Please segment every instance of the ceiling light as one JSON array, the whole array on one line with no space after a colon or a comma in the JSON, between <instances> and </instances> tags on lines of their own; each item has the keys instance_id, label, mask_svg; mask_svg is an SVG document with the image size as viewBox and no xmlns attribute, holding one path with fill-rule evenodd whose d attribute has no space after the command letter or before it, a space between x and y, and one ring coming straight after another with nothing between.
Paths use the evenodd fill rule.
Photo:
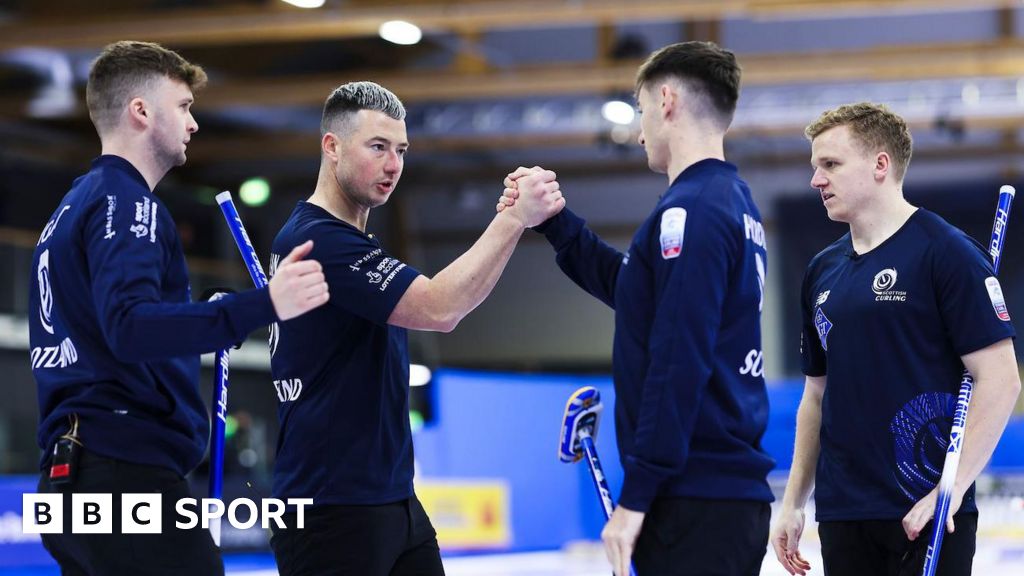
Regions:
<instances>
[{"instance_id":1,"label":"ceiling light","mask_svg":"<svg viewBox=\"0 0 1024 576\"><path fill-rule=\"evenodd\" d=\"M379 29L379 34L381 38L390 42L401 45L412 45L418 43L422 37L422 32L419 27L409 22L398 20L383 22Z\"/></svg>"},{"instance_id":2,"label":"ceiling light","mask_svg":"<svg viewBox=\"0 0 1024 576\"><path fill-rule=\"evenodd\" d=\"M602 107L602 116L607 120L616 124L625 125L629 125L633 122L635 115L635 111L631 105L620 100L612 100L605 103Z\"/></svg>"},{"instance_id":3,"label":"ceiling light","mask_svg":"<svg viewBox=\"0 0 1024 576\"><path fill-rule=\"evenodd\" d=\"M281 0L287 3L300 8L319 8L323 6L326 0Z\"/></svg>"}]
</instances>

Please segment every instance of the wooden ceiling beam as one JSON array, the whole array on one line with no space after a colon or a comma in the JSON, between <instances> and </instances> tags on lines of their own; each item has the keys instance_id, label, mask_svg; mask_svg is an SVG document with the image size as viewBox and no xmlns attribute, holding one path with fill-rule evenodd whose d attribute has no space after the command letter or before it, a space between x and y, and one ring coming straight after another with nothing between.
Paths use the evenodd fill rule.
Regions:
<instances>
[{"instance_id":1,"label":"wooden ceiling beam","mask_svg":"<svg viewBox=\"0 0 1024 576\"><path fill-rule=\"evenodd\" d=\"M639 60L613 63L568 63L497 70L468 74L450 71L397 71L371 70L270 80L214 82L197 99L197 109L212 109L241 105L319 105L333 88L347 81L371 79L388 87L409 103L433 101L437 102L632 91ZM1024 77L1024 40L998 40L987 42L882 47L858 51L770 54L740 54L744 86L931 79L973 77Z\"/></svg>"},{"instance_id":2,"label":"wooden ceiling beam","mask_svg":"<svg viewBox=\"0 0 1024 576\"><path fill-rule=\"evenodd\" d=\"M318 141L316 133L306 134L287 132L262 135L258 137L248 136L219 137L215 135L197 135L189 149L189 165L229 161L316 158ZM530 135L487 135L448 137L412 138L414 156L434 153L453 152L461 153L588 146L596 144L603 136L601 132L585 133ZM958 119L953 119L967 131L997 130L1008 131L1024 129L1024 114ZM767 128L741 128L730 131L729 140L766 137L799 136L803 134L804 121ZM935 129L934 121L922 120L908 123L914 132ZM1006 147L1020 148L1016 142L1006 142Z\"/></svg>"},{"instance_id":3,"label":"wooden ceiling beam","mask_svg":"<svg viewBox=\"0 0 1024 576\"><path fill-rule=\"evenodd\" d=\"M639 60L613 62L603 61L556 64L470 72L455 70L391 70L375 69L269 79L235 79L215 80L197 96L196 110L200 112L242 106L321 106L325 96L341 83L356 80L374 80L394 91L408 104L584 94L601 94L632 91ZM981 42L882 47L856 51L770 54L739 54L745 87L796 84L858 83L883 81L981 77L1024 77L1024 39ZM24 118L28 95L0 97L0 117ZM84 117L84 107L79 106L76 116Z\"/></svg>"}]
</instances>

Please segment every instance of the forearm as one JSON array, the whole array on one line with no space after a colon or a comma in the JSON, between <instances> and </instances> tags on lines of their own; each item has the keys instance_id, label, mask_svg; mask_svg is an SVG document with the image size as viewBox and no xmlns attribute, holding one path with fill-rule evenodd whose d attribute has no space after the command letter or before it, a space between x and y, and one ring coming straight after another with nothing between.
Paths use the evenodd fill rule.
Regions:
<instances>
[{"instance_id":1,"label":"forearm","mask_svg":"<svg viewBox=\"0 0 1024 576\"><path fill-rule=\"evenodd\" d=\"M229 295L217 302L177 303L140 303L130 307L112 310L103 325L108 345L117 358L126 362L142 362L212 352L244 340L248 332L277 320L267 288Z\"/></svg>"},{"instance_id":2,"label":"forearm","mask_svg":"<svg viewBox=\"0 0 1024 576\"><path fill-rule=\"evenodd\" d=\"M450 318L456 324L478 306L490 294L504 270L524 230L522 223L505 211L496 215L488 227L473 246L430 280L431 305L437 310L435 315Z\"/></svg>"},{"instance_id":3,"label":"forearm","mask_svg":"<svg viewBox=\"0 0 1024 576\"><path fill-rule=\"evenodd\" d=\"M797 421L796 438L792 464L782 504L783 508L803 508L809 498L815 479L816 467L820 449L821 398L806 392L798 410Z\"/></svg>"},{"instance_id":4,"label":"forearm","mask_svg":"<svg viewBox=\"0 0 1024 576\"><path fill-rule=\"evenodd\" d=\"M584 221L569 210L564 210L536 230L543 233L556 252L556 262L565 275L583 289L614 309L614 289L620 267L623 260L623 254L603 241L592 231L586 227Z\"/></svg>"},{"instance_id":5,"label":"forearm","mask_svg":"<svg viewBox=\"0 0 1024 576\"><path fill-rule=\"evenodd\" d=\"M985 467L996 447L1012 412L1020 390L1020 379L1013 373L999 379L977 380L975 384L969 408L964 444L956 479L956 486L963 493L968 489Z\"/></svg>"},{"instance_id":6,"label":"forearm","mask_svg":"<svg viewBox=\"0 0 1024 576\"><path fill-rule=\"evenodd\" d=\"M1008 338L963 356L962 361L975 380L968 414L962 453L956 479L956 487L964 493L984 468L992 454L1006 425L1020 391L1021 385L1012 340Z\"/></svg>"}]
</instances>

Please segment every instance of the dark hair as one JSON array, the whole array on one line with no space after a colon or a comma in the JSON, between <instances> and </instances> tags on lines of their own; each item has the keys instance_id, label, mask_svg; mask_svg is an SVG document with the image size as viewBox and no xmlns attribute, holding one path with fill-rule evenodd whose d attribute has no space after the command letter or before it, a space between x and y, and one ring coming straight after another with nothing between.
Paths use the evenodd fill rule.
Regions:
<instances>
[{"instance_id":1,"label":"dark hair","mask_svg":"<svg viewBox=\"0 0 1024 576\"><path fill-rule=\"evenodd\" d=\"M727 128L732 121L740 91L741 70L733 53L711 42L690 41L673 44L654 51L640 67L637 73L635 89L637 93L644 87L671 78L680 80L694 93L702 97L705 109L699 112L713 112L721 120L722 128Z\"/></svg>"},{"instance_id":2,"label":"dark hair","mask_svg":"<svg viewBox=\"0 0 1024 576\"><path fill-rule=\"evenodd\" d=\"M134 41L119 41L105 47L93 64L89 76L86 92L86 100L91 120L101 134L115 126L124 108L148 83L157 78L165 77L182 82L195 92L205 86L207 79L206 74L201 67L190 63L175 52L154 43Z\"/></svg>"},{"instance_id":3,"label":"dark hair","mask_svg":"<svg viewBox=\"0 0 1024 576\"><path fill-rule=\"evenodd\" d=\"M404 120L406 111L402 103L395 94L374 82L361 81L344 84L335 89L326 100L323 111L321 123L321 137L328 132L340 133L347 129L347 122L358 110L368 110L379 111L396 120Z\"/></svg>"},{"instance_id":4,"label":"dark hair","mask_svg":"<svg viewBox=\"0 0 1024 576\"><path fill-rule=\"evenodd\" d=\"M889 153L894 169L894 175L897 181L903 181L911 159L913 143L911 134L904 119L890 110L887 106L868 102L852 103L822 113L819 118L805 128L805 135L811 141L827 130L841 126L848 126L863 151L870 154L882 151Z\"/></svg>"}]
</instances>

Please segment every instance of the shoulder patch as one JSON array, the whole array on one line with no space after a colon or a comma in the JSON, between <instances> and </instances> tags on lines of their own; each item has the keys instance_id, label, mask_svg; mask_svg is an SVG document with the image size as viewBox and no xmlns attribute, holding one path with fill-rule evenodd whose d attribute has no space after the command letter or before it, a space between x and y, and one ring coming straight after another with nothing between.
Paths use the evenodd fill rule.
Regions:
<instances>
[{"instance_id":1,"label":"shoulder patch","mask_svg":"<svg viewBox=\"0 0 1024 576\"><path fill-rule=\"evenodd\" d=\"M996 315L1001 321L1009 322L1010 318L998 279L993 276L985 279L985 285L991 302Z\"/></svg>"},{"instance_id":2,"label":"shoulder patch","mask_svg":"<svg viewBox=\"0 0 1024 576\"><path fill-rule=\"evenodd\" d=\"M685 209L680 207L674 207L668 209L662 213L660 227L660 239L661 255L663 259L670 259L678 257L681 253L685 229L686 219L687 213Z\"/></svg>"}]
</instances>

